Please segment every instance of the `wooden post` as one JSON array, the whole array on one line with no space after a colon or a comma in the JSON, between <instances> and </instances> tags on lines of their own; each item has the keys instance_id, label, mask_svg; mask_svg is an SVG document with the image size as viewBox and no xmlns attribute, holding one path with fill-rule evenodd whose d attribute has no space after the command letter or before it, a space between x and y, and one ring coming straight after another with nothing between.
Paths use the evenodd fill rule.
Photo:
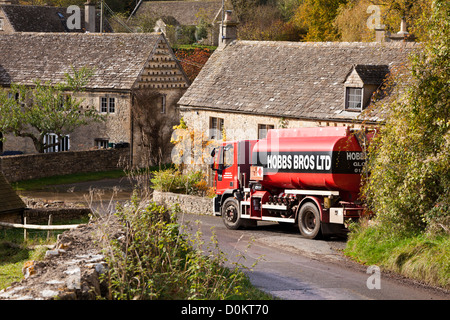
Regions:
<instances>
[{"instance_id":1,"label":"wooden post","mask_svg":"<svg viewBox=\"0 0 450 320\"><path fill-rule=\"evenodd\" d=\"M48 224L49 226L52 225L52 214L49 214ZM52 234L52 231L50 230L48 230L47 235L47 242Z\"/></svg>"},{"instance_id":2,"label":"wooden post","mask_svg":"<svg viewBox=\"0 0 450 320\"><path fill-rule=\"evenodd\" d=\"M27 228L24 228L24 240L26 243L27 239ZM27 219L25 215L24 220L24 226L26 225L26 221Z\"/></svg>"}]
</instances>

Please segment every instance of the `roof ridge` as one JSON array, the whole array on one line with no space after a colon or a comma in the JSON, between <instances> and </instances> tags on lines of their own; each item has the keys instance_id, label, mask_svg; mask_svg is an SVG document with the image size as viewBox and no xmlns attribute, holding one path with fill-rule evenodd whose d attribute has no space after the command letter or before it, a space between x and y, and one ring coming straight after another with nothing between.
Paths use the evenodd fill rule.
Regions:
<instances>
[{"instance_id":1,"label":"roof ridge","mask_svg":"<svg viewBox=\"0 0 450 320\"><path fill-rule=\"evenodd\" d=\"M422 44L419 42L382 42L384 43L376 42L313 42L302 42L280 41L272 41L250 40L234 40L234 45L240 44L247 45L260 45L271 46L298 47L380 47L401 47L403 46L409 48Z\"/></svg>"}]
</instances>

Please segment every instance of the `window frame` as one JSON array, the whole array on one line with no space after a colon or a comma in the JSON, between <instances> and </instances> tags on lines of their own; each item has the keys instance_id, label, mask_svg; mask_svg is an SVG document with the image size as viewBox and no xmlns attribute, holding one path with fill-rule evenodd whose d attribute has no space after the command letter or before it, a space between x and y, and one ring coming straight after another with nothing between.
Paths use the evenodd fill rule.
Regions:
<instances>
[{"instance_id":1,"label":"window frame","mask_svg":"<svg viewBox=\"0 0 450 320\"><path fill-rule=\"evenodd\" d=\"M209 138L212 140L217 140L221 139L224 126L224 120L223 118L215 117L210 117L209 122ZM214 123L215 121L215 125Z\"/></svg>"},{"instance_id":2,"label":"window frame","mask_svg":"<svg viewBox=\"0 0 450 320\"><path fill-rule=\"evenodd\" d=\"M110 139L102 138L96 138L95 141L95 147L99 149L106 149L108 148L109 140Z\"/></svg>"},{"instance_id":3,"label":"window frame","mask_svg":"<svg viewBox=\"0 0 450 320\"><path fill-rule=\"evenodd\" d=\"M105 114L115 114L116 112L116 101L115 97L102 96L104 97L100 97L100 104L99 109L100 113Z\"/></svg>"},{"instance_id":4,"label":"window frame","mask_svg":"<svg viewBox=\"0 0 450 320\"><path fill-rule=\"evenodd\" d=\"M160 113L162 114L166 114L166 95L161 95L160 98L161 98L160 103L161 101L161 106Z\"/></svg>"},{"instance_id":5,"label":"window frame","mask_svg":"<svg viewBox=\"0 0 450 320\"><path fill-rule=\"evenodd\" d=\"M345 110L350 111L356 111L361 112L364 108L364 103L363 99L364 95L364 88L362 87L345 87ZM360 91L359 100L359 107L350 106L350 103L356 103L356 100L352 99L351 101L350 96L354 97L358 96L357 95L353 93L352 95L351 90L358 90Z\"/></svg>"},{"instance_id":6,"label":"window frame","mask_svg":"<svg viewBox=\"0 0 450 320\"><path fill-rule=\"evenodd\" d=\"M47 143L48 139L54 139L54 142L51 143L57 143L59 144L49 148L44 149L44 153L54 153L59 152L70 151L70 135L67 135L63 137L64 141L58 141L58 135L57 135L53 133L49 133L44 136L44 143L48 144Z\"/></svg>"},{"instance_id":7,"label":"window frame","mask_svg":"<svg viewBox=\"0 0 450 320\"><path fill-rule=\"evenodd\" d=\"M258 124L258 128L257 137L259 139L263 139L267 137L268 130L273 129L275 129L275 126L271 124ZM265 132L265 134L260 134L263 132Z\"/></svg>"}]
</instances>

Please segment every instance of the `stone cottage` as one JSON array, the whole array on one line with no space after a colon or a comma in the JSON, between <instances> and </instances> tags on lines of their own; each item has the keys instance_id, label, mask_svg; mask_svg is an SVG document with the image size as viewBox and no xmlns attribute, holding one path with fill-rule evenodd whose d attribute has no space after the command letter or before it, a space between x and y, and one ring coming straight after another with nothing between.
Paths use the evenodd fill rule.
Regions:
<instances>
[{"instance_id":1,"label":"stone cottage","mask_svg":"<svg viewBox=\"0 0 450 320\"><path fill-rule=\"evenodd\" d=\"M11 83L33 85L33 81L57 83L64 81L64 74L85 66L95 71L84 91L76 96L83 100L82 107L92 107L106 116L106 121L81 127L61 141L53 151L73 151L107 147L113 144L123 143L130 146L132 165L146 165L150 162L170 160L170 137L173 125L179 122L179 114L176 103L189 86L189 81L174 55L164 36L158 33L146 34L83 33L14 33L0 36L0 86L7 89ZM36 153L30 138L18 138L8 134L3 144L3 151L20 151L26 153ZM46 139L55 139L50 134Z\"/></svg>"},{"instance_id":2,"label":"stone cottage","mask_svg":"<svg viewBox=\"0 0 450 320\"><path fill-rule=\"evenodd\" d=\"M386 78L395 68L408 62L408 57L419 45L411 42L358 43L338 42L284 42L240 41L227 38L226 42L215 51L179 102L181 114L188 126L204 132L211 139L221 139L224 131L228 140L241 139L256 139L265 137L267 130L272 128L322 126L352 126L357 127L363 124L372 125L379 123L381 115L372 114L369 118L363 115ZM381 102L390 97L378 94L377 99ZM230 34L236 34L226 30Z\"/></svg>"},{"instance_id":3,"label":"stone cottage","mask_svg":"<svg viewBox=\"0 0 450 320\"><path fill-rule=\"evenodd\" d=\"M0 34L20 32L99 32L101 21L103 25L102 32L112 32L112 29L107 20L100 18L99 10L96 10L94 3L86 3L83 8L80 8L79 15L79 26L76 27L67 22L73 22L72 17L75 12L63 7L42 6L32 5L20 5L18 0L0 0Z\"/></svg>"},{"instance_id":4,"label":"stone cottage","mask_svg":"<svg viewBox=\"0 0 450 320\"><path fill-rule=\"evenodd\" d=\"M186 1L140 1L132 13L135 17L147 16L156 17L157 19L155 27L155 32L162 32L166 34L167 30L167 25L178 26L198 26L201 22L211 25L209 32L204 42L209 45L217 45L218 33L218 24L221 20L222 16L222 0L216 0L202 1L194 0Z\"/></svg>"}]
</instances>

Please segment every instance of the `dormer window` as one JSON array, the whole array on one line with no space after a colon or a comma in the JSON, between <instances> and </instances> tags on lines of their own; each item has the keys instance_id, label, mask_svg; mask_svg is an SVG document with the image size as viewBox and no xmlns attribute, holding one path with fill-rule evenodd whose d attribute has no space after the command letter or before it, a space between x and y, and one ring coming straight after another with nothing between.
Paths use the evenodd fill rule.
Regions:
<instances>
[{"instance_id":1,"label":"dormer window","mask_svg":"<svg viewBox=\"0 0 450 320\"><path fill-rule=\"evenodd\" d=\"M369 105L373 94L381 85L389 73L389 68L385 65L354 65L346 78L344 83L345 93L345 110L352 111L358 111L360 112Z\"/></svg>"},{"instance_id":2,"label":"dormer window","mask_svg":"<svg viewBox=\"0 0 450 320\"><path fill-rule=\"evenodd\" d=\"M345 104L346 109L361 111L362 109L363 101L362 96L363 90L362 88L348 87L346 89L346 106Z\"/></svg>"}]
</instances>

